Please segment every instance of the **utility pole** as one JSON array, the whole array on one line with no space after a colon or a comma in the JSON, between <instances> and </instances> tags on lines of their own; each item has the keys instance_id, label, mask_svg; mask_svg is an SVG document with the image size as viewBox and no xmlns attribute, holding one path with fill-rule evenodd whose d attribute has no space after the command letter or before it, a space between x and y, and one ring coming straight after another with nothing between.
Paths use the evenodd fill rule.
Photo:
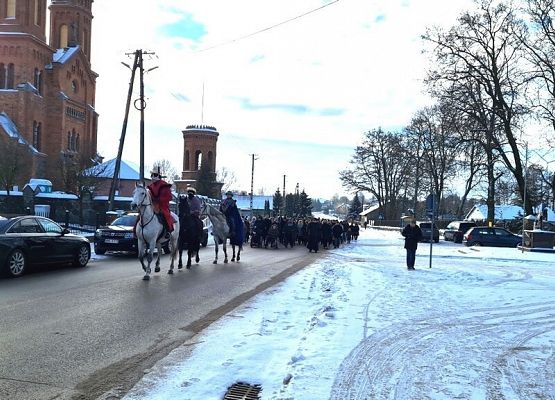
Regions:
<instances>
[{"instance_id":1,"label":"utility pole","mask_svg":"<svg viewBox=\"0 0 555 400\"><path fill-rule=\"evenodd\" d=\"M254 161L258 159L257 154L251 154L252 159L251 174L251 183L250 200L250 204L251 216L254 215L253 212L253 197L254 183L253 185L254 179Z\"/></svg>"},{"instance_id":2,"label":"utility pole","mask_svg":"<svg viewBox=\"0 0 555 400\"><path fill-rule=\"evenodd\" d=\"M131 99L134 83L135 77L135 73L137 68L138 62L138 52L135 52L135 55L132 67L122 62L126 66L131 70L131 80L130 78L128 93L125 111L117 157L115 162L114 171L109 194L109 203L108 210L112 212L117 183L119 180L120 167L127 126L130 107Z\"/></svg>"},{"instance_id":3,"label":"utility pole","mask_svg":"<svg viewBox=\"0 0 555 400\"><path fill-rule=\"evenodd\" d=\"M285 214L286 197L285 190L286 175L283 175L283 194L282 198L283 198L282 204L283 214Z\"/></svg>"}]
</instances>

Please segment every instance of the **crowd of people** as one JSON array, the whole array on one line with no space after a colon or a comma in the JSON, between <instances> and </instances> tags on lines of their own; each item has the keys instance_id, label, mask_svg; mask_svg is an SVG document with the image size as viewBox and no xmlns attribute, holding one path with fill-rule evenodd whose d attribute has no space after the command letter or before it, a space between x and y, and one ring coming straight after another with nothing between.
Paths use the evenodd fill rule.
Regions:
<instances>
[{"instance_id":1,"label":"crowd of people","mask_svg":"<svg viewBox=\"0 0 555 400\"><path fill-rule=\"evenodd\" d=\"M246 234L245 241L250 243L251 247L272 248L276 249L282 247L293 247L297 245L306 246L310 252L316 252L320 249L338 248L343 243L349 243L353 240L357 240L359 235L360 228L357 222L349 221L333 221L325 219L309 218L294 218L278 217L274 218L258 216L251 219L244 218L245 228Z\"/></svg>"}]
</instances>

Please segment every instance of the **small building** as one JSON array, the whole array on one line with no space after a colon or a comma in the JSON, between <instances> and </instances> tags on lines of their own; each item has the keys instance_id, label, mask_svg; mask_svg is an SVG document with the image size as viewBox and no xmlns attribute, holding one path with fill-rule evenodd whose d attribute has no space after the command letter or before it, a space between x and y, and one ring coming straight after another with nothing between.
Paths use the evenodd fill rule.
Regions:
<instances>
[{"instance_id":1,"label":"small building","mask_svg":"<svg viewBox=\"0 0 555 400\"><path fill-rule=\"evenodd\" d=\"M116 160L115 158L84 170L84 174L95 181L95 194L99 196L108 196L116 165ZM135 183L140 180L140 167L133 162L121 160L115 196L128 197L132 196L135 187Z\"/></svg>"},{"instance_id":2,"label":"small building","mask_svg":"<svg viewBox=\"0 0 555 400\"><path fill-rule=\"evenodd\" d=\"M522 207L513 205L495 205L495 221L508 221L524 217L524 210ZM464 219L467 220L477 222L483 222L487 221L488 211L488 207L484 203L479 205L474 205L471 209L466 215Z\"/></svg>"}]
</instances>

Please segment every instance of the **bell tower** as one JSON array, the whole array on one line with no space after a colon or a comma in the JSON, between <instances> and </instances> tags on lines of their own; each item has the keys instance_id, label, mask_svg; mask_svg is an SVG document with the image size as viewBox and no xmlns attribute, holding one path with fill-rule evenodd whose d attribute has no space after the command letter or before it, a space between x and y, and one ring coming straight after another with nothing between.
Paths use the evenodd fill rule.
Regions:
<instances>
[{"instance_id":1,"label":"bell tower","mask_svg":"<svg viewBox=\"0 0 555 400\"><path fill-rule=\"evenodd\" d=\"M0 0L0 22L2 25L2 32L24 33L34 36L42 42L46 42L46 0L37 0L31 3L27 1L19 0Z\"/></svg>"},{"instance_id":2,"label":"bell tower","mask_svg":"<svg viewBox=\"0 0 555 400\"><path fill-rule=\"evenodd\" d=\"M216 198L220 198L220 191L223 184L216 182L216 156L217 142L219 134L215 127L204 125L189 125L182 131L184 140L182 180L174 181L179 192L185 192L187 186L195 186L200 180L204 180L203 184L210 186L209 193L200 193Z\"/></svg>"},{"instance_id":3,"label":"bell tower","mask_svg":"<svg viewBox=\"0 0 555 400\"><path fill-rule=\"evenodd\" d=\"M56 49L80 46L90 64L91 58L91 32L93 15L92 14L92 6L93 0L52 0L50 7L50 46Z\"/></svg>"}]
</instances>

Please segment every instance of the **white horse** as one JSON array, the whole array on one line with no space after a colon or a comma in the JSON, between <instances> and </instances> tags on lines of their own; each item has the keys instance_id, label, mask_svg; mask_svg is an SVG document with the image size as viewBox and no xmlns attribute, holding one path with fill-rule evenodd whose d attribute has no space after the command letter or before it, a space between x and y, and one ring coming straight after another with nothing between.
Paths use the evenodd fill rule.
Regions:
<instances>
[{"instance_id":1,"label":"white horse","mask_svg":"<svg viewBox=\"0 0 555 400\"><path fill-rule=\"evenodd\" d=\"M212 234L214 239L215 249L215 258L212 264L217 264L218 260L219 244L222 244L224 255L224 263L228 263L227 249L226 246L227 240L230 236L231 232L225 216L223 213L214 207L206 203L204 203L201 213L207 215L212 224ZM233 255L231 261L234 262L240 262L240 253L243 246L238 246L237 257L235 251L235 245L232 244Z\"/></svg>"},{"instance_id":2,"label":"white horse","mask_svg":"<svg viewBox=\"0 0 555 400\"><path fill-rule=\"evenodd\" d=\"M136 228L136 233L138 240L138 256L145 274L142 280L149 280L151 271L150 265L153 259L153 251L156 246L157 250L157 256L155 272L160 272L160 257L162 253L162 245L166 240L162 237L163 227L154 211L150 191L142 184L136 184L131 205L133 207L137 207L139 214L139 219ZM174 228L169 240L169 245L171 256L171 262L168 274L173 274L174 262L178 249L179 225L179 220L175 214L171 212L174 223ZM146 266L144 262L145 254L148 262Z\"/></svg>"}]
</instances>

